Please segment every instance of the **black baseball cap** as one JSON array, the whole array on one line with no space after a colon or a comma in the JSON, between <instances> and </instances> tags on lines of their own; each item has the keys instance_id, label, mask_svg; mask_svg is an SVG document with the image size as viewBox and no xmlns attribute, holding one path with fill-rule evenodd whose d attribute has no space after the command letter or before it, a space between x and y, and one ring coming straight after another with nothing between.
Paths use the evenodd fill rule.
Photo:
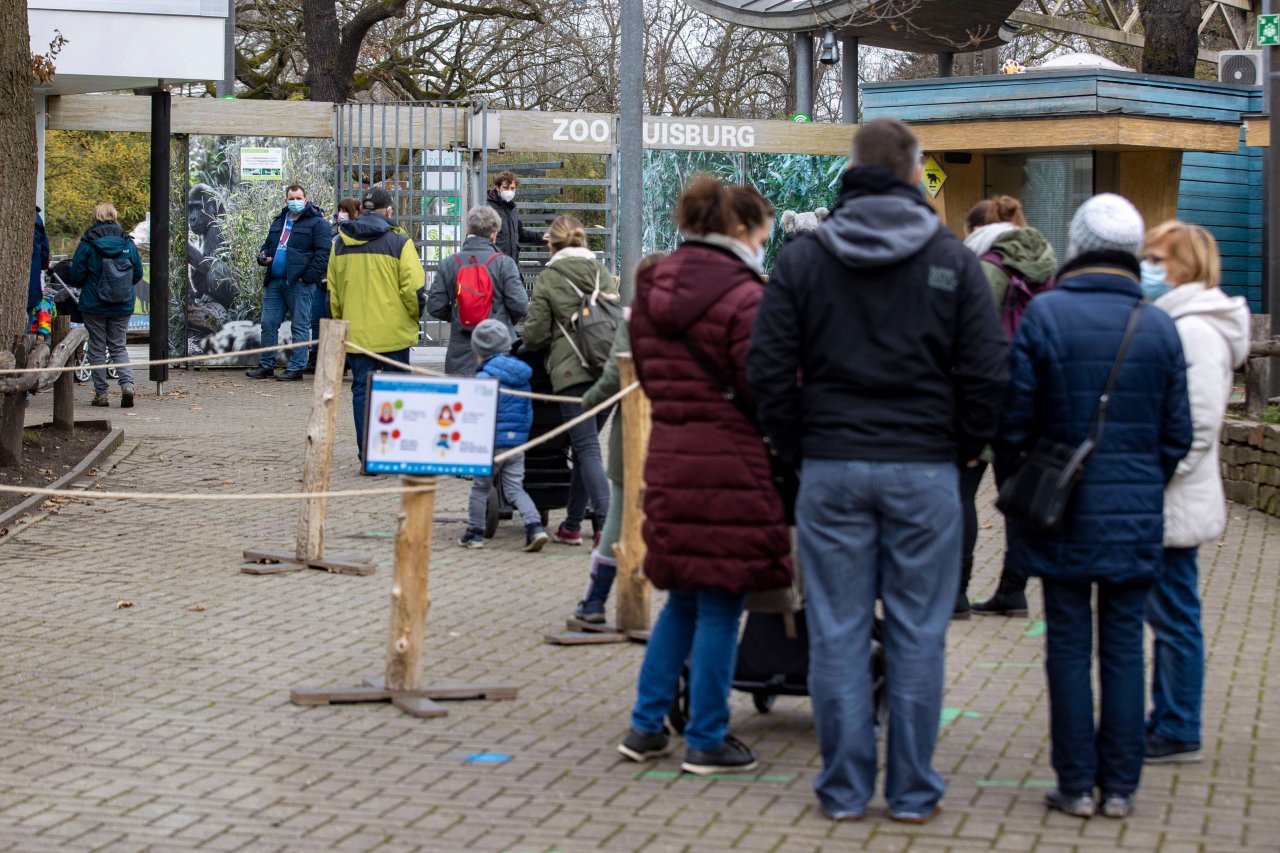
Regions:
<instances>
[{"instance_id":1,"label":"black baseball cap","mask_svg":"<svg viewBox=\"0 0 1280 853\"><path fill-rule=\"evenodd\" d=\"M392 199L390 194L384 189L380 187L373 187L364 191L362 198L362 208L368 211L381 210L392 206Z\"/></svg>"}]
</instances>

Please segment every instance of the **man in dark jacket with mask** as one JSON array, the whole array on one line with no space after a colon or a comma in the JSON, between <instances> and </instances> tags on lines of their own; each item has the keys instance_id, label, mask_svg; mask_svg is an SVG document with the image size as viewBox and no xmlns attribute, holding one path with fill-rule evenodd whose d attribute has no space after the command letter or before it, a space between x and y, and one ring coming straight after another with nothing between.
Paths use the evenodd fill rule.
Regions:
<instances>
[{"instance_id":1,"label":"man in dark jacket with mask","mask_svg":"<svg viewBox=\"0 0 1280 853\"><path fill-rule=\"evenodd\" d=\"M262 347L270 347L278 344L278 332L287 312L291 320L291 341L298 342L309 340L311 303L315 288L325 276L332 239L329 225L321 209L307 200L306 190L296 183L286 189L286 205L273 222L257 257L258 263L265 267L261 332ZM297 347L291 350L287 368L278 378L283 381L301 381L308 356L308 347ZM276 351L261 354L259 367L248 371L245 375L257 379L275 378Z\"/></svg>"},{"instance_id":2,"label":"man in dark jacket with mask","mask_svg":"<svg viewBox=\"0 0 1280 853\"><path fill-rule=\"evenodd\" d=\"M524 229L517 211L515 201L518 179L512 171L501 171L493 178L494 188L487 193L487 204L498 214L501 225L495 241L498 250L512 259L519 266L521 244L543 245L541 235Z\"/></svg>"},{"instance_id":3,"label":"man in dark jacket with mask","mask_svg":"<svg viewBox=\"0 0 1280 853\"><path fill-rule=\"evenodd\" d=\"M946 784L931 766L943 696L945 636L956 594L962 545L957 465L973 464L994 433L1005 382L1007 345L979 261L941 223L918 189L922 169L920 142L905 124L882 118L859 128L836 207L822 226L791 241L780 253L758 313L746 366L763 427L783 459L804 465L796 515L805 576L810 652L810 686L824 766L814 786L825 813L834 820L859 820L875 790L876 744L868 654L877 597L883 601L885 649L890 680L886 797L893 820L923 824L935 816Z\"/></svg>"}]
</instances>

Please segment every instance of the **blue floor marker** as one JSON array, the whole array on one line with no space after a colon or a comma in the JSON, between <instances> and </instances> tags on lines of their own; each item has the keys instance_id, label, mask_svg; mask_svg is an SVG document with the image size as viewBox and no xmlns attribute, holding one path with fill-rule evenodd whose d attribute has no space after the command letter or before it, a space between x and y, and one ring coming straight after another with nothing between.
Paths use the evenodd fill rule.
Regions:
<instances>
[{"instance_id":1,"label":"blue floor marker","mask_svg":"<svg viewBox=\"0 0 1280 853\"><path fill-rule=\"evenodd\" d=\"M495 764L505 763L511 760L512 756L498 753L476 753L467 756L466 761L470 763Z\"/></svg>"}]
</instances>

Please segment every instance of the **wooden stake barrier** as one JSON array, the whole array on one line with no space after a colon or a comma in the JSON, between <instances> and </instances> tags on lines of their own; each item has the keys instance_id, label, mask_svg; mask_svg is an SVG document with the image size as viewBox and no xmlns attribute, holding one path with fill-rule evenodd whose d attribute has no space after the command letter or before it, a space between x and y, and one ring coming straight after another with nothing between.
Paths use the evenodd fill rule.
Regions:
<instances>
[{"instance_id":1,"label":"wooden stake barrier","mask_svg":"<svg viewBox=\"0 0 1280 853\"><path fill-rule=\"evenodd\" d=\"M54 383L53 408L53 427L69 436L74 435L74 373L64 372L59 374ZM71 334L69 315L59 314L54 320L51 343L56 347Z\"/></svg>"},{"instance_id":2,"label":"wooden stake barrier","mask_svg":"<svg viewBox=\"0 0 1280 853\"><path fill-rule=\"evenodd\" d=\"M314 378L313 405L307 432L302 492L327 492L330 482L333 446L349 326L345 320L321 319L316 370ZM316 498L302 502L297 529L297 543L293 552L275 549L246 549L241 572L254 575L290 573L312 568L343 574L370 575L376 571L376 566L369 557L324 554L324 533L328 499Z\"/></svg>"},{"instance_id":3,"label":"wooden stake barrier","mask_svg":"<svg viewBox=\"0 0 1280 853\"><path fill-rule=\"evenodd\" d=\"M364 686L344 689L293 689L290 701L299 705L390 701L404 713L417 717L439 717L447 715L448 711L434 700L445 699L515 699L518 689L508 685L441 685L425 687L420 686L425 628L430 602L428 588L430 552L435 501L435 478L402 477L405 486L431 486L429 490L403 493L396 534L395 563L385 677L366 679Z\"/></svg>"},{"instance_id":4,"label":"wooden stake barrier","mask_svg":"<svg viewBox=\"0 0 1280 853\"><path fill-rule=\"evenodd\" d=\"M1268 406L1270 381L1271 359L1266 357L1249 357L1245 363L1245 408L1247 417L1260 419ZM1271 317L1267 315L1253 315L1251 319L1251 342L1255 347L1271 338Z\"/></svg>"}]
</instances>

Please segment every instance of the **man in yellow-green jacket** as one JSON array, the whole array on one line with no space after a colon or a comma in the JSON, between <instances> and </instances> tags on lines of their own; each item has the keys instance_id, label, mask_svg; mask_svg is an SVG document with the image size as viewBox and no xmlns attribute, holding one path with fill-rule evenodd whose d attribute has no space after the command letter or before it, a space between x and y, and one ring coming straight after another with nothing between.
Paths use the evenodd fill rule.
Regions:
<instances>
[{"instance_id":1,"label":"man in yellow-green jacket","mask_svg":"<svg viewBox=\"0 0 1280 853\"><path fill-rule=\"evenodd\" d=\"M419 320L425 300L423 267L411 238L393 222L394 205L389 193L379 186L363 192L361 216L341 224L330 254L327 274L332 317L349 321L349 342L408 366L410 349L419 339ZM352 396L358 451L363 462L367 396L371 372L396 369L349 347L347 359L352 372Z\"/></svg>"}]
</instances>

